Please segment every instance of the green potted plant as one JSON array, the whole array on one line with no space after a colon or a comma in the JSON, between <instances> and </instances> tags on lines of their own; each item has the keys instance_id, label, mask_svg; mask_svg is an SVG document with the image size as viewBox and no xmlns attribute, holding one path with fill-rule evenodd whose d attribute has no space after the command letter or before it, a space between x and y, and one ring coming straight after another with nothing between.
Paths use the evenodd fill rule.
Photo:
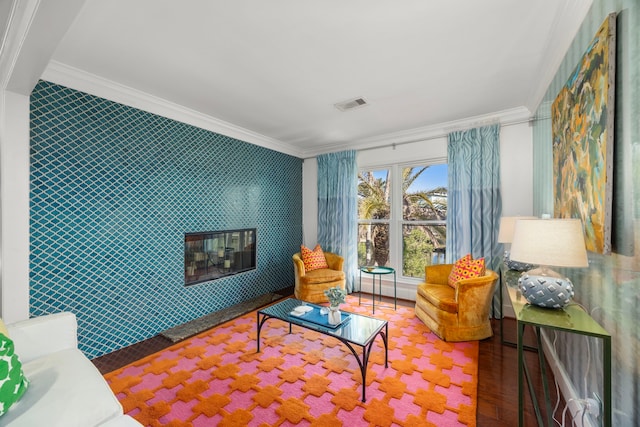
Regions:
<instances>
[{"instance_id":1,"label":"green potted plant","mask_svg":"<svg viewBox=\"0 0 640 427\"><path fill-rule=\"evenodd\" d=\"M336 286L336 287L331 288L324 290L324 294L328 299L331 307L339 307L340 304L344 303L346 298L347 292L344 290Z\"/></svg>"},{"instance_id":2,"label":"green potted plant","mask_svg":"<svg viewBox=\"0 0 640 427\"><path fill-rule=\"evenodd\" d=\"M341 316L339 308L340 304L345 302L347 292L337 286L335 287L324 290L324 294L328 299L330 305L328 315L328 320L329 324L335 325L341 323Z\"/></svg>"}]
</instances>

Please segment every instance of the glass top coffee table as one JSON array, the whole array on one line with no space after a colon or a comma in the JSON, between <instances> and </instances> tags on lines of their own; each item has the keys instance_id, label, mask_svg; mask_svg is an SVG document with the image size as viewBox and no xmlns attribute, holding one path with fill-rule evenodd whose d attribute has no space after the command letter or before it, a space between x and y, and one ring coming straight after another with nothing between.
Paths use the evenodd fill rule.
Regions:
<instances>
[{"instance_id":1,"label":"glass top coffee table","mask_svg":"<svg viewBox=\"0 0 640 427\"><path fill-rule=\"evenodd\" d=\"M362 402L366 401L365 389L366 385L366 372L373 342L379 334L382 338L385 349L385 368L388 367L388 325L387 321L354 313L342 312L342 322L334 327L323 322L328 316L321 316L319 312L323 307L318 305L307 303L293 298L289 298L270 306L257 311L257 352L260 352L260 333L264 322L272 317L289 323L289 333L292 333L292 325L297 325L335 338L344 343L354 355L360 367L362 379ZM291 314L295 308L304 304L312 308L308 313L298 316ZM354 346L362 347L362 357L356 350Z\"/></svg>"}]
</instances>

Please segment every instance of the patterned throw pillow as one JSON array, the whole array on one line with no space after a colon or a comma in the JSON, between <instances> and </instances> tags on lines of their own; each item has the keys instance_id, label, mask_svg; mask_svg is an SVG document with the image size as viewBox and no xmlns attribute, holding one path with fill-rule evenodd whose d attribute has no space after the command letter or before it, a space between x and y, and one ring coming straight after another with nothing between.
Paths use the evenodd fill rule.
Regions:
<instances>
[{"instance_id":1,"label":"patterned throw pillow","mask_svg":"<svg viewBox=\"0 0 640 427\"><path fill-rule=\"evenodd\" d=\"M29 383L24 375L21 364L18 357L14 352L14 346L13 341L4 334L0 333L0 416L7 412L11 406L20 399L28 387Z\"/></svg>"},{"instance_id":2,"label":"patterned throw pillow","mask_svg":"<svg viewBox=\"0 0 640 427\"><path fill-rule=\"evenodd\" d=\"M471 254L467 254L455 263L448 278L448 285L455 288L459 280L482 276L485 274L485 262L484 258L473 260Z\"/></svg>"},{"instance_id":3,"label":"patterned throw pillow","mask_svg":"<svg viewBox=\"0 0 640 427\"><path fill-rule=\"evenodd\" d=\"M313 250L311 250L303 245L301 245L301 257L305 267L305 271L310 271L325 268L329 268L323 251L318 243Z\"/></svg>"},{"instance_id":4,"label":"patterned throw pillow","mask_svg":"<svg viewBox=\"0 0 640 427\"><path fill-rule=\"evenodd\" d=\"M458 279L458 270L464 268L464 264L465 265L472 260L471 254L467 254L461 258L456 261L453 266L448 278L448 282L449 286L454 287Z\"/></svg>"}]
</instances>

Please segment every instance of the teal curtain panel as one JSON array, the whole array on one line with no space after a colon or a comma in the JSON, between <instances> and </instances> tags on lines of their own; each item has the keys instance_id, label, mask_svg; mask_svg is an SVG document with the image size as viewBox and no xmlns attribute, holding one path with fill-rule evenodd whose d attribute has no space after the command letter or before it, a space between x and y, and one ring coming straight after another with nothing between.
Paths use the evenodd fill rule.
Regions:
<instances>
[{"instance_id":1,"label":"teal curtain panel","mask_svg":"<svg viewBox=\"0 0 640 427\"><path fill-rule=\"evenodd\" d=\"M346 287L348 292L353 291L357 268L357 170L356 151L351 150L341 152L325 154L318 156L318 242L324 250L336 253L344 257L345 261L344 266L346 278Z\"/></svg>"},{"instance_id":2,"label":"teal curtain panel","mask_svg":"<svg viewBox=\"0 0 640 427\"><path fill-rule=\"evenodd\" d=\"M452 262L470 252L474 258L485 257L487 268L496 270L500 261L501 253L497 240L502 207L500 187L499 124L462 131L453 132L448 135L448 184L449 185L447 227L448 236L446 248L448 262Z\"/></svg>"}]
</instances>

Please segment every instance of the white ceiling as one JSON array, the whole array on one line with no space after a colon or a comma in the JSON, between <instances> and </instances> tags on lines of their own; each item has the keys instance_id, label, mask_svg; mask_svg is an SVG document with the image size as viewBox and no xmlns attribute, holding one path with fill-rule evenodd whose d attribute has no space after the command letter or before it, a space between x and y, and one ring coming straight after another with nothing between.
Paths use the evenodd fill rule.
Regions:
<instances>
[{"instance_id":1,"label":"white ceiling","mask_svg":"<svg viewBox=\"0 0 640 427\"><path fill-rule=\"evenodd\" d=\"M323 0L226 0L87 0L75 8L80 11L50 55L51 61L43 77L69 84L75 80L60 75L89 76L94 85L114 85L205 118L224 127L242 131L263 145L271 145L302 157L349 147L361 147L400 135L408 135L461 122L492 118L518 117L526 119L535 110L592 1L588 0ZM346 112L338 111L333 103L363 96L371 105Z\"/></svg>"}]
</instances>

